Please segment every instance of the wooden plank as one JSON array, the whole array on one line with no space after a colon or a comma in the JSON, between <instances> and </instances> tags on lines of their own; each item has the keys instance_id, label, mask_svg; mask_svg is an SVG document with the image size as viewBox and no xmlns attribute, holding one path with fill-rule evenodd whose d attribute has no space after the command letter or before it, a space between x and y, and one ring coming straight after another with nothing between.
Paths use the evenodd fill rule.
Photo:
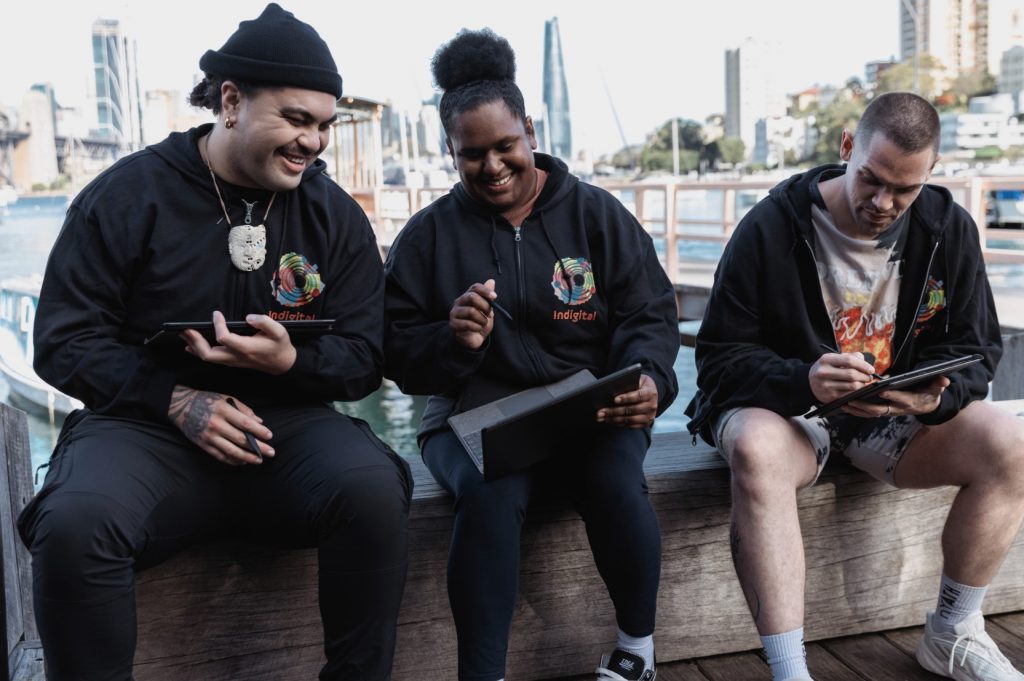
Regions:
<instances>
[{"instance_id":1,"label":"wooden plank","mask_svg":"<svg viewBox=\"0 0 1024 681\"><path fill-rule=\"evenodd\" d=\"M32 496L32 485L29 471L30 461L27 418L23 412L6 405L0 405L0 444L3 448L3 463L0 467L0 526L3 530L0 534L0 544L3 561L3 595L5 618L5 632L4 667L10 669L10 653L23 638L37 639L31 596L31 570L28 555L16 533L15 525L18 514Z\"/></svg>"},{"instance_id":2,"label":"wooden plank","mask_svg":"<svg viewBox=\"0 0 1024 681\"><path fill-rule=\"evenodd\" d=\"M10 681L45 681L42 647L37 640L29 643L22 642L17 645L11 656L12 667L10 673Z\"/></svg>"},{"instance_id":3,"label":"wooden plank","mask_svg":"<svg viewBox=\"0 0 1024 681\"><path fill-rule=\"evenodd\" d=\"M915 658L892 644L883 636L876 634L869 634L844 638L823 643L823 647L831 654L864 678L873 681L933 681L936 677L919 666Z\"/></svg>"},{"instance_id":4,"label":"wooden plank","mask_svg":"<svg viewBox=\"0 0 1024 681\"><path fill-rule=\"evenodd\" d=\"M818 679L826 679L830 681L860 681L862 677L829 652L821 643L808 643L806 647L808 668L812 676Z\"/></svg>"},{"instance_id":5,"label":"wooden plank","mask_svg":"<svg viewBox=\"0 0 1024 681\"><path fill-rule=\"evenodd\" d=\"M768 668L760 654L753 652L735 654L705 658L697 660L698 668L710 681L742 681L769 678Z\"/></svg>"},{"instance_id":6,"label":"wooden plank","mask_svg":"<svg viewBox=\"0 0 1024 681\"><path fill-rule=\"evenodd\" d=\"M1024 333L1003 336L1003 355L998 365L991 387L991 395L993 400L1003 400L1018 399L1024 397Z\"/></svg>"}]
</instances>

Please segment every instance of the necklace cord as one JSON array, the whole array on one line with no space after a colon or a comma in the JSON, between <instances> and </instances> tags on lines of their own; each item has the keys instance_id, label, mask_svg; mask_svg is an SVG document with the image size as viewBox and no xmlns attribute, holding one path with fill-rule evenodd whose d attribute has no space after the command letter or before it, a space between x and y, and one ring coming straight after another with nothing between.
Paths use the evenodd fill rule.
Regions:
<instances>
[{"instance_id":1,"label":"necklace cord","mask_svg":"<svg viewBox=\"0 0 1024 681\"><path fill-rule=\"evenodd\" d=\"M206 156L206 164L210 174L216 194L223 212L226 222L226 226L231 227L231 221L219 188L214 170L213 171L209 150L209 133L203 137ZM262 222L266 224L266 221L277 193L278 192L274 192L270 200Z\"/></svg>"}]
</instances>

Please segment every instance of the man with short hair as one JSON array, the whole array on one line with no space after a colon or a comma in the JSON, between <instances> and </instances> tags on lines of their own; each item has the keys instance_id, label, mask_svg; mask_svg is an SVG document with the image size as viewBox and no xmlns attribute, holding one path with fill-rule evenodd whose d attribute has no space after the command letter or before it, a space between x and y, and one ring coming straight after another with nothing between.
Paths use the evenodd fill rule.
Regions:
<instances>
[{"instance_id":1,"label":"man with short hair","mask_svg":"<svg viewBox=\"0 0 1024 681\"><path fill-rule=\"evenodd\" d=\"M846 455L853 465L897 487L926 488L948 485L960 487L943 531L944 565L937 608L929 614L916 657L928 671L960 680L1023 680L985 632L980 605L1024 518L1024 429L1017 418L983 401L1001 353L1000 330L974 222L945 189L926 184L938 156L939 119L932 105L910 93L889 93L872 100L855 132L843 131L839 154L846 165L827 165L799 174L780 184L742 220L723 253L696 346L699 391L688 408L690 431L715 444L732 468L732 548L735 567L766 652L773 679L810 679L803 645L804 555L796 502L797 491L815 482L831 450ZM804 419L805 413L868 384L875 374L897 374L975 352L983 356L981 362L918 386L880 392L883 402L854 401L832 416Z\"/></svg>"},{"instance_id":2,"label":"man with short hair","mask_svg":"<svg viewBox=\"0 0 1024 681\"><path fill-rule=\"evenodd\" d=\"M199 62L207 77L192 92L192 103L213 109L217 121L170 137L115 164L76 196L48 262L35 325L35 368L42 378L84 402L87 408L69 415L51 460L44 486L19 519L20 534L32 553L36 612L50 681L130 680L136 639L133 571L155 564L202 537L227 532L277 544L318 548L320 605L327 658L319 679L383 680L390 677L398 609L404 585L407 555L406 526L412 484L407 465L362 422L334 411L332 401L361 399L379 386L382 372L383 272L374 234L360 207L326 175L318 156L327 145L343 83L327 46L314 29L273 3L256 19L243 22L220 50L207 52ZM165 322L213 319L214 336L194 330L149 342ZM313 339L295 337L278 320L334 320L333 327ZM246 330L230 332L225 320L246 321Z\"/></svg>"}]
</instances>

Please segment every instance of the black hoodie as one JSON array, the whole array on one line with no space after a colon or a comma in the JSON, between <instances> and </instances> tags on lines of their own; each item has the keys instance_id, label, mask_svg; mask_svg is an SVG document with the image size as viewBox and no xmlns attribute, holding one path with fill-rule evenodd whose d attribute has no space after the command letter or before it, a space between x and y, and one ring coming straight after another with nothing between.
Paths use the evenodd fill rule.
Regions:
<instances>
[{"instance_id":1,"label":"black hoodie","mask_svg":"<svg viewBox=\"0 0 1024 681\"><path fill-rule=\"evenodd\" d=\"M845 172L845 166L828 165L794 176L777 186L739 223L721 258L696 345L698 391L685 412L692 417L688 429L710 442L710 429L720 411L739 406L762 407L788 417L803 414L815 403L808 377L811 366L823 352L821 343L835 349L836 341L822 295L814 257L811 209L817 182ZM926 425L948 421L971 400L984 398L1001 353L1000 329L980 247L978 231L972 219L942 186L926 185L911 206L906 241L900 264L902 277L893 342L894 358L889 373L896 374L966 354L981 353L985 360L953 374L936 411L916 417Z\"/></svg>"},{"instance_id":2,"label":"black hoodie","mask_svg":"<svg viewBox=\"0 0 1024 681\"><path fill-rule=\"evenodd\" d=\"M514 391L559 380L584 367L598 377L637 362L658 386L660 413L670 405L678 391L673 365L679 346L675 293L656 255L651 238L621 203L605 191L577 180L560 160L536 153L535 165L549 174L540 196L518 232L503 218L476 202L461 185L412 217L394 243L386 262L386 373L405 393L436 395L461 400L458 406L435 399L424 416L420 436L440 427L453 408L463 409ZM471 284L494 278L499 303L511 313L513 322L496 312L493 331L479 352L459 346L447 323L452 304Z\"/></svg>"},{"instance_id":3,"label":"black hoodie","mask_svg":"<svg viewBox=\"0 0 1024 681\"><path fill-rule=\"evenodd\" d=\"M383 279L381 261L372 229L358 204L325 175L322 160L307 169L298 188L277 195L266 221L267 257L258 271L244 272L233 267L227 249L227 227L208 171L197 150L196 141L211 125L170 135L165 141L120 160L81 191L72 203L47 265L34 327L36 372L46 381L100 413L165 422L174 384L234 395L251 406L359 399L379 386L383 358L381 348ZM214 309L222 311L228 320L241 320L249 313L268 314L280 319L337 318L333 333L313 341L298 344L295 366L281 376L201 362L184 351L184 343L156 348L142 343L167 321L209 320ZM246 213L240 197L258 200L253 224L261 222L270 194L219 183L233 224L240 224Z\"/></svg>"}]
</instances>

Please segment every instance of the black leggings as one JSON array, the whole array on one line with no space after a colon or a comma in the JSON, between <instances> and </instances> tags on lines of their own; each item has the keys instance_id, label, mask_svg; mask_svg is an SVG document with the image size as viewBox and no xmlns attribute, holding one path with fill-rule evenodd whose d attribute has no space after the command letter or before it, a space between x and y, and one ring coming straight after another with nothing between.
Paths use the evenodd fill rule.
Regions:
<instances>
[{"instance_id":1,"label":"black leggings","mask_svg":"<svg viewBox=\"0 0 1024 681\"><path fill-rule=\"evenodd\" d=\"M55 450L44 486L18 519L21 534L32 555L34 603L50 681L126 681L131 679L136 640L134 571L156 564L204 536L227 531L279 545L318 547L320 608L325 634L326 662L319 679L385 680L390 676L398 611L405 580L407 555L406 529L412 484L407 465L361 423L322 405L257 410L274 434L275 455L257 466L231 467L220 463L188 442L174 426L107 417L80 411L70 416Z\"/></svg>"},{"instance_id":2,"label":"black leggings","mask_svg":"<svg viewBox=\"0 0 1024 681\"><path fill-rule=\"evenodd\" d=\"M531 491L540 485L566 493L584 520L595 562L613 603L619 628L636 638L654 633L661 550L659 524L649 501L642 465L650 439L644 431L608 427L600 429L598 436L525 471L486 482L452 431L443 431L428 438L423 447L423 459L436 480L455 496L455 522L449 557L447 580L449 597L458 635L459 680L466 681L495 681L505 675L505 660L510 626L516 600L519 575L520 531Z\"/></svg>"}]
</instances>

